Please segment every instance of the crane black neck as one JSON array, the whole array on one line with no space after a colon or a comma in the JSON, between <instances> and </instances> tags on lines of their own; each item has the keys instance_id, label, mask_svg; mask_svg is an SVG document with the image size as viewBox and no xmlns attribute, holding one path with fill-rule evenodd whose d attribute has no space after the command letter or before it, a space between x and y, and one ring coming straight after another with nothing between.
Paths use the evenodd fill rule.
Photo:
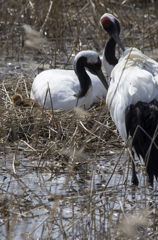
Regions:
<instances>
[{"instance_id":1,"label":"crane black neck","mask_svg":"<svg viewBox=\"0 0 158 240\"><path fill-rule=\"evenodd\" d=\"M108 27L110 28L105 29L110 36L111 36L110 38L105 47L105 51L104 52L105 58L109 64L114 66L118 63L118 59L116 58L115 53L116 42L115 40L111 35L114 33L120 34L120 25L118 21L118 20L115 19L115 23L113 23Z\"/></svg>"},{"instance_id":2,"label":"crane black neck","mask_svg":"<svg viewBox=\"0 0 158 240\"><path fill-rule=\"evenodd\" d=\"M86 57L83 57L79 58L76 64L75 71L78 77L80 84L80 90L78 98L84 97L87 93L87 92L91 86L92 84L91 80L87 73L85 69L85 65L84 64L86 60Z\"/></svg>"},{"instance_id":3,"label":"crane black neck","mask_svg":"<svg viewBox=\"0 0 158 240\"><path fill-rule=\"evenodd\" d=\"M111 37L107 43L105 47L105 49L104 53L106 61L111 65L115 66L118 62L118 60L115 55L115 53L116 41Z\"/></svg>"}]
</instances>

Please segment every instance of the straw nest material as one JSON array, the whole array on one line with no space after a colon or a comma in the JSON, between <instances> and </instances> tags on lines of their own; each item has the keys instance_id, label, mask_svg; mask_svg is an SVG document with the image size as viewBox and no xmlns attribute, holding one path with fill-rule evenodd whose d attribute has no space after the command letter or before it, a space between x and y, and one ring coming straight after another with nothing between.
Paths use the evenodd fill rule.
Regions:
<instances>
[{"instance_id":1,"label":"straw nest material","mask_svg":"<svg viewBox=\"0 0 158 240\"><path fill-rule=\"evenodd\" d=\"M15 106L11 98L16 94L20 94L23 99L29 99L32 82L35 76L41 71L51 68L59 68L72 69L74 56L81 50L91 49L102 55L102 51L109 37L101 28L99 24L100 17L106 12L113 13L120 21L122 27L120 36L125 46L134 46L140 49L148 55L157 60L158 38L157 24L158 14L158 8L157 1L141 0L137 1L131 0L92 0L70 1L30 0L20 1L0 1L0 8L0 139L0 158L1 162L0 175L0 217L1 221L0 230L3 239L86 239L156 239L158 235L157 187L149 190L145 182L146 176L145 168L140 160L136 159L136 169L140 184L136 189L131 186L131 168L127 146L121 139L110 117L105 103L105 99L101 99L99 104L95 104L87 111L77 108L73 111L66 113L61 110L46 110L42 107L26 106ZM116 53L120 57L120 50L117 46Z\"/></svg>"}]
</instances>

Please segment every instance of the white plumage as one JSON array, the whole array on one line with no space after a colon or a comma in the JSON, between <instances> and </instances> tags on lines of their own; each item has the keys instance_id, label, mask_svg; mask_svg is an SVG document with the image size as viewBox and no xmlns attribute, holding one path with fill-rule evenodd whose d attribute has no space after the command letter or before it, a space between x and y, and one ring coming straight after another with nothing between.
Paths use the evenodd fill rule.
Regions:
<instances>
[{"instance_id":1,"label":"white plumage","mask_svg":"<svg viewBox=\"0 0 158 240\"><path fill-rule=\"evenodd\" d=\"M142 52L135 48L126 48L126 49L119 61L112 71L111 76L111 80L106 99L107 104L109 108L113 121L114 121L121 136L126 142L127 138L127 135L125 123L125 112L126 108L132 104L136 105L135 104L140 101L148 103L155 99L158 101L158 63L144 55Z\"/></svg>"},{"instance_id":2,"label":"white plumage","mask_svg":"<svg viewBox=\"0 0 158 240\"><path fill-rule=\"evenodd\" d=\"M153 184L153 177L155 176L158 182L158 63L145 55L142 52L135 48L124 48L119 37L120 29L120 25L117 18L107 13L101 17L101 24L104 30L111 36L110 41L111 45L106 45L105 52L105 57L107 61L110 60L109 55L111 46L111 58L116 60L115 53L115 46L117 42L123 51L123 55L113 69L111 73L111 82L107 93L106 102L110 111L111 116L116 125L121 137L126 141L130 135L132 138L132 146L139 157L142 157L145 163L148 176L148 180L152 186ZM132 183L138 185L138 180L136 175L134 162L132 160ZM132 151L133 157L135 153ZM104 61L105 65L106 61Z\"/></svg>"},{"instance_id":3,"label":"white plumage","mask_svg":"<svg viewBox=\"0 0 158 240\"><path fill-rule=\"evenodd\" d=\"M50 88L51 98L50 100L50 97L48 92L45 104L45 108L50 109L51 109L51 101L52 100L53 107L54 109L58 109L62 108L66 111L68 111L72 109L76 106L77 102L77 97L74 96L74 94L78 94L80 87L77 76L73 70L52 69L50 70L46 70L40 73L34 80L31 91L31 99L35 99L43 106L46 94L48 87ZM91 104L93 99L93 95L92 88L91 88L88 93L87 98L85 97L78 101L78 105L80 105L84 103L86 108L89 108ZM88 101L86 101L87 99L88 97Z\"/></svg>"},{"instance_id":4,"label":"white plumage","mask_svg":"<svg viewBox=\"0 0 158 240\"><path fill-rule=\"evenodd\" d=\"M54 69L44 71L37 75L33 82L31 92L31 99L35 99L39 102L42 107L45 102L45 108L50 109L52 108L51 101L54 109L58 109L62 108L66 111L73 109L76 105L80 106L80 105L84 104L85 108L89 108L94 101L99 101L98 97L100 98L106 95L107 92L101 81L104 81L105 85L105 78L101 70L101 62L99 56L96 52L92 51L82 51L75 56L74 63L74 70ZM50 96L48 91L46 102L45 98L48 87L50 88L51 100ZM89 69L92 73L84 69L86 68ZM79 92L79 98L77 96Z\"/></svg>"}]
</instances>

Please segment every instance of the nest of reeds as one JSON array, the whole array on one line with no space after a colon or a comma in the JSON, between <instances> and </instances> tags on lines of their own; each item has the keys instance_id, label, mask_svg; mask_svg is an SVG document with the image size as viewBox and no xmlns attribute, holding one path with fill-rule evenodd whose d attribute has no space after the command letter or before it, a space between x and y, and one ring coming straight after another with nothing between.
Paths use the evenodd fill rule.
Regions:
<instances>
[{"instance_id":1,"label":"nest of reeds","mask_svg":"<svg viewBox=\"0 0 158 240\"><path fill-rule=\"evenodd\" d=\"M13 104L12 97L14 92L14 88L19 84L19 79L12 77L10 78L7 84L3 85L2 90L3 94L2 99L2 105L1 112L3 115L2 123L1 140L4 143L8 142L16 144L21 142L26 144L26 147L32 149L34 153L38 151L46 157L50 154L54 157L52 160L59 159L64 159L66 154L70 159L70 152L73 152L74 147L76 152L87 153L93 156L99 146L99 152L105 155L114 147L120 147L122 143L121 138L119 138L116 128L109 115L107 107L105 103L105 99L100 99L100 103L94 103L90 109L86 111L78 107L69 112L65 112L61 109L57 110L47 110L43 107L23 106L16 106ZM23 77L20 81L21 90L19 87L18 89L24 96L28 96L24 89L25 84L25 78ZM47 163L44 159L43 163Z\"/></svg>"},{"instance_id":2,"label":"nest of reeds","mask_svg":"<svg viewBox=\"0 0 158 240\"><path fill-rule=\"evenodd\" d=\"M158 35L157 27L158 11L157 1L112 0L52 1L33 0L21 1L0 1L0 64L1 68L0 73L0 155L1 162L0 175L0 217L1 221L0 230L2 239L12 239L16 238L23 239L109 239L154 239L158 238L157 201L157 190L147 188L145 179L146 175L144 166L137 158L136 169L140 184L136 189L131 184L131 168L127 146L121 139L111 119L104 98L94 105L87 111L78 108L66 113L61 110L45 110L44 107L36 108L32 106L15 106L12 101L13 94L21 94L24 99L29 97L33 79L40 72L49 68L61 68L72 69L74 56L80 51L90 49L101 53L109 37L104 33L99 24L99 20L102 14L109 12L118 17L122 28L120 36L125 46L135 46L157 61ZM120 57L120 51L117 47L117 56Z\"/></svg>"}]
</instances>

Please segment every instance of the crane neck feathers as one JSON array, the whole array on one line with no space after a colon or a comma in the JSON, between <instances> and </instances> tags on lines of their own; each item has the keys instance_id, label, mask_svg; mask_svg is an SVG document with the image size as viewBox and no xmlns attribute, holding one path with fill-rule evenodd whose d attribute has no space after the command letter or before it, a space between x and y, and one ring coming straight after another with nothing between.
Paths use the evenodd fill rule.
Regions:
<instances>
[{"instance_id":1,"label":"crane neck feathers","mask_svg":"<svg viewBox=\"0 0 158 240\"><path fill-rule=\"evenodd\" d=\"M85 68L86 68L91 71L95 74L95 71L94 72L93 69L95 70L95 67L97 67L97 64L99 64L101 69L101 63L98 53L97 53L93 51L89 50L90 51L82 51L77 54L74 60L74 70L76 74L78 77L80 84L80 91L78 95L79 98L84 97L88 92L89 88L93 87L92 86L92 83L90 78L88 74L87 73Z\"/></svg>"},{"instance_id":2,"label":"crane neck feathers","mask_svg":"<svg viewBox=\"0 0 158 240\"><path fill-rule=\"evenodd\" d=\"M89 88L91 87L92 83L90 78L87 73L85 69L85 63L86 59L83 55L82 57L80 57L77 61L74 69L76 74L78 77L80 84L80 90L78 96L78 98L84 97L86 94Z\"/></svg>"},{"instance_id":3,"label":"crane neck feathers","mask_svg":"<svg viewBox=\"0 0 158 240\"><path fill-rule=\"evenodd\" d=\"M111 70L118 62L118 60L116 56L115 55L116 40L114 39L112 35L115 33L118 35L120 34L120 29L121 31L120 24L117 18L115 18L112 14L106 13L100 18L101 25L106 32L111 36L106 45L104 50L103 57L105 70L107 71L108 75L110 75L111 71Z\"/></svg>"}]
</instances>

